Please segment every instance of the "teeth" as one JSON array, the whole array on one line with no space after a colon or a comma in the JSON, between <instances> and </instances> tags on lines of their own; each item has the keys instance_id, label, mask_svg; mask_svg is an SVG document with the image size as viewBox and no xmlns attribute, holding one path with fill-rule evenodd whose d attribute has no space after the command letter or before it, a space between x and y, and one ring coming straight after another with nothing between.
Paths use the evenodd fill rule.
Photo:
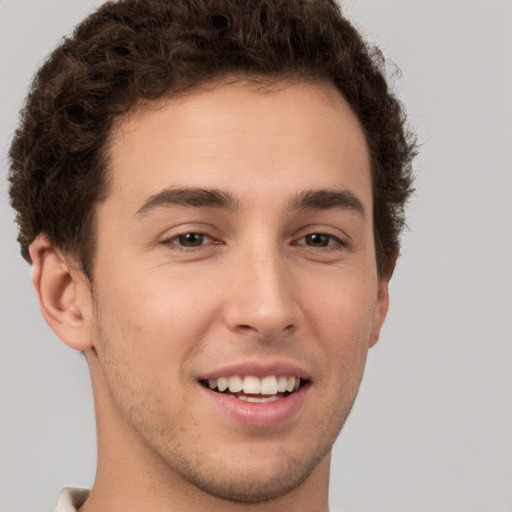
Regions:
<instances>
[{"instance_id":1,"label":"teeth","mask_svg":"<svg viewBox=\"0 0 512 512\"><path fill-rule=\"evenodd\" d=\"M263 378L261 381L261 394L268 395L275 395L278 391L278 389L277 380L275 376L270 376Z\"/></svg>"},{"instance_id":2,"label":"teeth","mask_svg":"<svg viewBox=\"0 0 512 512\"><path fill-rule=\"evenodd\" d=\"M217 386L219 391L221 392L225 391L228 387L228 379L223 377L219 377L221 378L217 379ZM210 384L211 389L215 389L215 387L212 387ZM214 380L216 379L211 379Z\"/></svg>"},{"instance_id":3,"label":"teeth","mask_svg":"<svg viewBox=\"0 0 512 512\"><path fill-rule=\"evenodd\" d=\"M261 390L261 382L259 378L252 376L246 376L243 381L243 392L247 394L260 394Z\"/></svg>"},{"instance_id":4,"label":"teeth","mask_svg":"<svg viewBox=\"0 0 512 512\"><path fill-rule=\"evenodd\" d=\"M288 380L286 376L280 376L277 381L278 392L286 392L287 384Z\"/></svg>"},{"instance_id":5,"label":"teeth","mask_svg":"<svg viewBox=\"0 0 512 512\"><path fill-rule=\"evenodd\" d=\"M238 376L233 376L228 379L228 383L229 391L232 393L237 393L243 390L243 383L242 379Z\"/></svg>"},{"instance_id":6,"label":"teeth","mask_svg":"<svg viewBox=\"0 0 512 512\"><path fill-rule=\"evenodd\" d=\"M290 392L297 391L300 387L300 378L296 377L278 376L273 375L260 378L253 376L247 376L243 378L239 376L223 377L216 379L208 379L208 387L213 390L217 390L221 392L228 390L232 393L238 393L242 392L249 395L260 395L274 396L278 393ZM260 400L268 401L266 396Z\"/></svg>"},{"instance_id":7,"label":"teeth","mask_svg":"<svg viewBox=\"0 0 512 512\"><path fill-rule=\"evenodd\" d=\"M243 401L254 403L266 403L275 401L280 399L280 397L276 395L264 397L258 398L260 397L255 397L240 395L238 395L237 398Z\"/></svg>"},{"instance_id":8,"label":"teeth","mask_svg":"<svg viewBox=\"0 0 512 512\"><path fill-rule=\"evenodd\" d=\"M295 387L296 379L295 377L289 377L287 381L287 385L286 389L289 393L290 392L294 391Z\"/></svg>"}]
</instances>

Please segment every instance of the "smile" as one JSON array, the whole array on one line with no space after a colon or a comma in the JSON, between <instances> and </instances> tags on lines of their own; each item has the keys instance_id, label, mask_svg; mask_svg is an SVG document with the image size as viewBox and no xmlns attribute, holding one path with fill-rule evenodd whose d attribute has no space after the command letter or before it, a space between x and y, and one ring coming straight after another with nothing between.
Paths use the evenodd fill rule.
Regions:
<instances>
[{"instance_id":1,"label":"smile","mask_svg":"<svg viewBox=\"0 0 512 512\"><path fill-rule=\"evenodd\" d=\"M238 375L201 380L202 385L213 391L227 395L231 395L240 400L253 403L266 403L279 400L298 390L304 382L300 377L281 375L272 375L261 378L251 375L243 377Z\"/></svg>"}]
</instances>

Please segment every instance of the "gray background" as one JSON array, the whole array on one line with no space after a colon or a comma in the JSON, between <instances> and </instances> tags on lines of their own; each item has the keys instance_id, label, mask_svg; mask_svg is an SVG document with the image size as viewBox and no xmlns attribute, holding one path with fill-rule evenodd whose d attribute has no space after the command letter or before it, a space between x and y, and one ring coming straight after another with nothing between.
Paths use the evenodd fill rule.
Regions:
<instances>
[{"instance_id":1,"label":"gray background","mask_svg":"<svg viewBox=\"0 0 512 512\"><path fill-rule=\"evenodd\" d=\"M371 41L381 44L387 57L400 66L404 77L396 83L423 148L417 163L417 193L410 209L409 231L405 234L403 252L392 286L392 306L381 340L371 352L363 384L351 416L335 447L331 487L331 507L356 512L512 512L512 154L512 3L508 1L349 0L343 3L346 12ZM95 438L92 399L85 360L59 342L41 318L31 286L29 266L19 257L13 217L7 202L5 178L0 179L1 260L0 265L0 512L52 511L59 490L63 485L91 486L95 467ZM1 83L0 87L1 169L6 174L5 154L31 74L57 41L97 3L89 0L0 0Z\"/></svg>"}]
</instances>

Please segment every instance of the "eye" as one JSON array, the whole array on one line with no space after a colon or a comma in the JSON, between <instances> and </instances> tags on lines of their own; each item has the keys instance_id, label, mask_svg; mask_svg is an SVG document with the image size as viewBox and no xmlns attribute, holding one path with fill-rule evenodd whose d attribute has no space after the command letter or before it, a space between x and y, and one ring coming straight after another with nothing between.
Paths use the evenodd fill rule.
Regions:
<instances>
[{"instance_id":1,"label":"eye","mask_svg":"<svg viewBox=\"0 0 512 512\"><path fill-rule=\"evenodd\" d=\"M194 232L190 232L177 235L165 241L165 243L172 244L184 247L189 248L199 247L213 241L209 235L202 233Z\"/></svg>"},{"instance_id":2,"label":"eye","mask_svg":"<svg viewBox=\"0 0 512 512\"><path fill-rule=\"evenodd\" d=\"M322 248L330 246L344 246L345 244L342 240L337 237L333 235L322 233L312 233L303 237L296 242L299 245L306 245L312 247Z\"/></svg>"}]
</instances>

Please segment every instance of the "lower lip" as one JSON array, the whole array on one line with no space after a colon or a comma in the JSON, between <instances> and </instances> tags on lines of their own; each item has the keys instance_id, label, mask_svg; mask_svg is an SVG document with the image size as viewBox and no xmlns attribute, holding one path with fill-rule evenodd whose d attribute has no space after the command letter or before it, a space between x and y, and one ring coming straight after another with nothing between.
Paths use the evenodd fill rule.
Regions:
<instances>
[{"instance_id":1,"label":"lower lip","mask_svg":"<svg viewBox=\"0 0 512 512\"><path fill-rule=\"evenodd\" d=\"M304 385L298 390L278 400L265 403L256 403L246 402L235 397L210 390L199 384L202 391L206 396L222 413L235 422L246 425L262 427L274 426L282 424L294 418L300 411L303 407L307 392L310 386L308 384Z\"/></svg>"}]
</instances>

